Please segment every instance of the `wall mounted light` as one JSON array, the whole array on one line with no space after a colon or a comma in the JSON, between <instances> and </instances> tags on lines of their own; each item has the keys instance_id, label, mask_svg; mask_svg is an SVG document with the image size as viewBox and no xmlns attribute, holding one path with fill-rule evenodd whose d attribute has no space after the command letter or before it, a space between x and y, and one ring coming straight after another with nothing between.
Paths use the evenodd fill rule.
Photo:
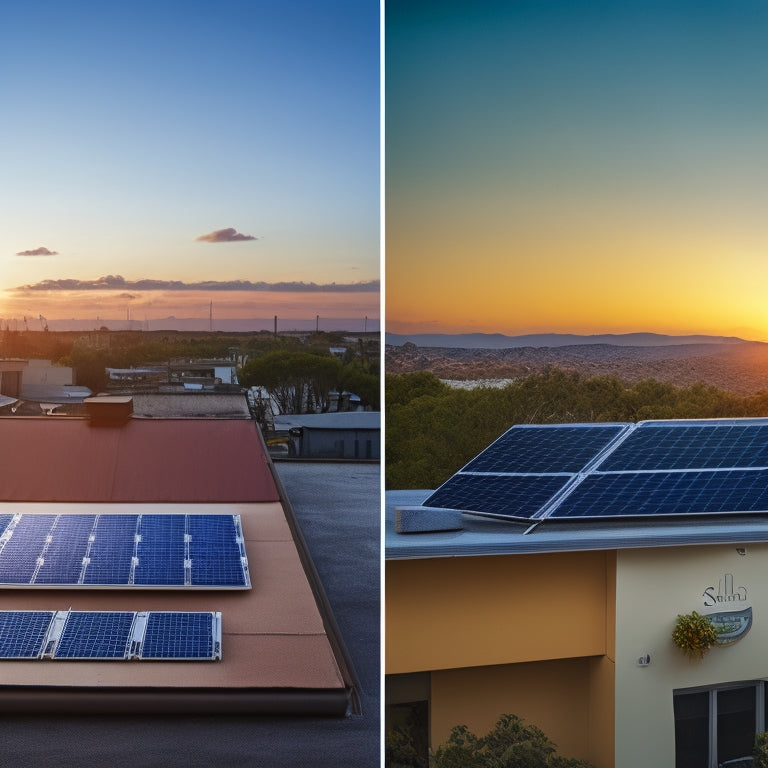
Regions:
<instances>
[{"instance_id":1,"label":"wall mounted light","mask_svg":"<svg viewBox=\"0 0 768 768\"><path fill-rule=\"evenodd\" d=\"M737 547L736 549L737 555L738 553L740 556L744 556L748 553L745 547Z\"/></svg>"},{"instance_id":2,"label":"wall mounted light","mask_svg":"<svg viewBox=\"0 0 768 768\"><path fill-rule=\"evenodd\" d=\"M646 666L650 665L650 656L649 654L645 654L645 655L638 658L637 663L640 666Z\"/></svg>"}]
</instances>

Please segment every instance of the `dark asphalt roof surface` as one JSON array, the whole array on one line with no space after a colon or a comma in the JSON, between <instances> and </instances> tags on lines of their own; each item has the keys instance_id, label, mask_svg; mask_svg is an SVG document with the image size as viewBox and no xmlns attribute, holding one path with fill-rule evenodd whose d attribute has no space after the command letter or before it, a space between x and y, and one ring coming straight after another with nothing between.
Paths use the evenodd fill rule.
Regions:
<instances>
[{"instance_id":1,"label":"dark asphalt roof surface","mask_svg":"<svg viewBox=\"0 0 768 768\"><path fill-rule=\"evenodd\" d=\"M379 692L380 677L380 468L379 464L279 462L276 466L327 594L360 683L363 714L343 718L211 716L127 717L24 716L0 718L0 766L47 768L51 766L90 766L191 768L214 766L218 768L240 767L372 768L380 764Z\"/></svg>"}]
</instances>

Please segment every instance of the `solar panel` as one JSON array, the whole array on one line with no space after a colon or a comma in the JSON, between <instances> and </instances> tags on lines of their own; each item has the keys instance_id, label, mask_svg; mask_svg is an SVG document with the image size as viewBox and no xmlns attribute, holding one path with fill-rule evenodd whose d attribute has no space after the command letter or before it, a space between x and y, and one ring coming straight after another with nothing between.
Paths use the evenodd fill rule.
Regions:
<instances>
[{"instance_id":1,"label":"solar panel","mask_svg":"<svg viewBox=\"0 0 768 768\"><path fill-rule=\"evenodd\" d=\"M170 612L151 612L148 618L140 653L141 659L196 660L213 659L215 645L213 636L214 616L210 613Z\"/></svg>"},{"instance_id":2,"label":"solar panel","mask_svg":"<svg viewBox=\"0 0 768 768\"><path fill-rule=\"evenodd\" d=\"M0 659L30 659L39 658L42 654L46 637L54 616L54 611L0 611Z\"/></svg>"},{"instance_id":3,"label":"solar panel","mask_svg":"<svg viewBox=\"0 0 768 768\"><path fill-rule=\"evenodd\" d=\"M88 538L94 527L96 516L75 514L58 517L49 534L49 538L40 556L40 564L31 581L36 584L57 584L78 583L83 569L83 562L88 546Z\"/></svg>"},{"instance_id":4,"label":"solar panel","mask_svg":"<svg viewBox=\"0 0 768 768\"><path fill-rule=\"evenodd\" d=\"M13 519L14 515L10 513L4 513L0 515L0 540L5 533L5 532L9 524Z\"/></svg>"},{"instance_id":5,"label":"solar panel","mask_svg":"<svg viewBox=\"0 0 768 768\"><path fill-rule=\"evenodd\" d=\"M55 647L53 657L59 659L123 659L127 658L131 631L135 614L131 612L91 611L69 612L59 639Z\"/></svg>"},{"instance_id":6,"label":"solar panel","mask_svg":"<svg viewBox=\"0 0 768 768\"><path fill-rule=\"evenodd\" d=\"M451 478L424 502L424 506L457 509L474 513L534 521L597 518L613 518L768 513L768 419L719 420L643 422L637 425L564 425L513 428Z\"/></svg>"},{"instance_id":7,"label":"solar panel","mask_svg":"<svg viewBox=\"0 0 768 768\"><path fill-rule=\"evenodd\" d=\"M56 516L49 514L17 515L4 533L11 534L0 551L0 583L21 585L31 583L48 536L56 520Z\"/></svg>"},{"instance_id":8,"label":"solar panel","mask_svg":"<svg viewBox=\"0 0 768 768\"><path fill-rule=\"evenodd\" d=\"M574 473L581 470L627 427L621 424L605 425L569 425L517 426L510 429L495 442L464 467L463 471L498 473Z\"/></svg>"},{"instance_id":9,"label":"solar panel","mask_svg":"<svg viewBox=\"0 0 768 768\"><path fill-rule=\"evenodd\" d=\"M105 585L128 584L132 568L139 515L110 514L100 515L88 552L88 561L83 580L84 585Z\"/></svg>"},{"instance_id":10,"label":"solar panel","mask_svg":"<svg viewBox=\"0 0 768 768\"><path fill-rule=\"evenodd\" d=\"M704 515L720 513L768 512L768 471L742 470L721 471L659 472L604 474L594 474L588 477L565 498L549 516L554 519L655 516L678 515Z\"/></svg>"},{"instance_id":11,"label":"solar panel","mask_svg":"<svg viewBox=\"0 0 768 768\"><path fill-rule=\"evenodd\" d=\"M600 471L699 469L768 467L768 424L748 424L700 422L657 423L647 422L640 425L627 438L600 466Z\"/></svg>"},{"instance_id":12,"label":"solar panel","mask_svg":"<svg viewBox=\"0 0 768 768\"><path fill-rule=\"evenodd\" d=\"M208 585L212 584L242 586L247 582L243 564L245 554L238 520L233 516L190 515L188 519L189 539L189 555L191 563L191 582L196 585Z\"/></svg>"},{"instance_id":13,"label":"solar panel","mask_svg":"<svg viewBox=\"0 0 768 768\"><path fill-rule=\"evenodd\" d=\"M505 476L458 474L453 477L424 502L424 506L456 509L488 515L516 518L529 519L551 500L554 495L563 488L570 479L569 475L517 475Z\"/></svg>"},{"instance_id":14,"label":"solar panel","mask_svg":"<svg viewBox=\"0 0 768 768\"><path fill-rule=\"evenodd\" d=\"M186 515L167 515L151 514L141 516L140 533L136 556L137 560L134 575L134 585L171 585L182 586L185 582L185 537Z\"/></svg>"},{"instance_id":15,"label":"solar panel","mask_svg":"<svg viewBox=\"0 0 768 768\"><path fill-rule=\"evenodd\" d=\"M117 661L132 659L146 660L211 661L221 659L221 613L213 612L42 611L0 611L0 659L52 659L56 661L90 660Z\"/></svg>"},{"instance_id":16,"label":"solar panel","mask_svg":"<svg viewBox=\"0 0 768 768\"><path fill-rule=\"evenodd\" d=\"M184 587L237 589L250 587L250 576L239 514L102 514L98 515L76 514L57 515L29 513L12 515L0 539L0 586L36 586L63 587L86 586L158 588Z\"/></svg>"}]
</instances>

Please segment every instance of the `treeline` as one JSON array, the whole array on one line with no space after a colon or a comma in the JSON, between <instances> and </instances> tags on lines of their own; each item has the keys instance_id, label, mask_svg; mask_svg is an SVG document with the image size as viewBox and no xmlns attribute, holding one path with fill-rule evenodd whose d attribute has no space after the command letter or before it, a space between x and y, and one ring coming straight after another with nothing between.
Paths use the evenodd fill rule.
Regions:
<instances>
[{"instance_id":1,"label":"treeline","mask_svg":"<svg viewBox=\"0 0 768 768\"><path fill-rule=\"evenodd\" d=\"M378 411L380 404L380 381L378 373L378 360L347 354L342 360L320 351L301 351L286 349L270 351L255 357L238 370L238 379L243 387L259 386L265 389L277 404L281 413L308 413L329 411L331 392L347 391L359 395L362 405Z\"/></svg>"},{"instance_id":2,"label":"treeline","mask_svg":"<svg viewBox=\"0 0 768 768\"><path fill-rule=\"evenodd\" d=\"M554 367L502 388L453 389L428 372L385 376L386 422L386 487L392 489L431 489L437 487L515 423L578 423L612 421L633 422L651 419L722 418L768 415L768 390L744 398L705 384L680 387L650 379L631 385L613 376L588 378Z\"/></svg>"},{"instance_id":3,"label":"treeline","mask_svg":"<svg viewBox=\"0 0 768 768\"><path fill-rule=\"evenodd\" d=\"M327 408L329 391L340 387L359 395L363 404L378 409L380 404L379 347L377 340L370 338L349 342L347 334L322 332L297 335L275 335L266 331L249 333L191 332L158 331L26 332L0 331L0 357L50 359L54 364L74 368L75 384L89 387L94 392L104 392L109 382L105 368L125 368L163 364L176 360L213 359L235 359L246 364L240 369L240 381L245 387L256 384L275 389L288 410L299 402L310 402L313 410ZM330 347L346 347L343 360L332 357Z\"/></svg>"}]
</instances>

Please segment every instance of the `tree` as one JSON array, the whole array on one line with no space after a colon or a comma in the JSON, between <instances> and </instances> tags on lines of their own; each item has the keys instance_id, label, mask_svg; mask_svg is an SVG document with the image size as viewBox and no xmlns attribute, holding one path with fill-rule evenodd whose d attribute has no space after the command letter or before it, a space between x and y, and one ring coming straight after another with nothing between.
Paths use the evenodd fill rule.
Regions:
<instances>
[{"instance_id":1,"label":"tree","mask_svg":"<svg viewBox=\"0 0 768 768\"><path fill-rule=\"evenodd\" d=\"M585 378L576 372L551 367L500 389L482 388L471 390L454 390L430 373L422 372L386 376L386 480L388 488L436 488L514 424L536 424L608 421L633 422L649 419L685 418L714 418L768 415L768 390L746 398L701 383L680 387L650 379L631 384L612 376Z\"/></svg>"},{"instance_id":2,"label":"tree","mask_svg":"<svg viewBox=\"0 0 768 768\"><path fill-rule=\"evenodd\" d=\"M363 406L368 406L375 411L380 409L380 376L365 370L364 366L358 361L354 360L342 367L340 379L340 385L343 390L358 395Z\"/></svg>"},{"instance_id":3,"label":"tree","mask_svg":"<svg viewBox=\"0 0 768 768\"><path fill-rule=\"evenodd\" d=\"M494 726L485 736L478 737L462 725L454 727L448 740L436 750L431 766L435 768L591 768L591 764L586 761L561 757L557 753L557 746L535 725L526 725L522 719L513 714L502 714Z\"/></svg>"},{"instance_id":4,"label":"tree","mask_svg":"<svg viewBox=\"0 0 768 768\"><path fill-rule=\"evenodd\" d=\"M244 387L259 386L264 387L277 404L282 413L300 413L328 410L330 390L337 388L341 370L341 363L336 358L299 351L280 350L266 353L247 362L238 372L239 380Z\"/></svg>"}]
</instances>

